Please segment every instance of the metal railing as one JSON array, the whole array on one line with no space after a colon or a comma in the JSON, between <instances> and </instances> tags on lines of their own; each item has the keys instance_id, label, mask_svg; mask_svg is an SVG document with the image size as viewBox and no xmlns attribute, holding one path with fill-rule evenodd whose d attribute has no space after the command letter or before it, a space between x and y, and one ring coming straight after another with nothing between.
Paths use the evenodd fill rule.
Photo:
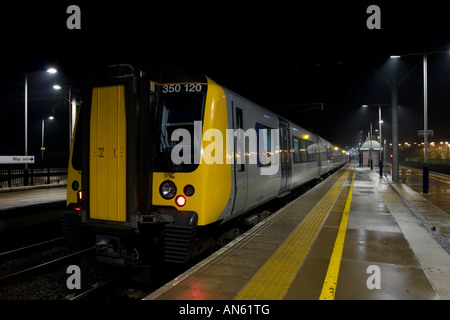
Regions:
<instances>
[{"instance_id":1,"label":"metal railing","mask_svg":"<svg viewBox=\"0 0 450 320\"><path fill-rule=\"evenodd\" d=\"M44 169L29 168L26 171L23 167L18 169L11 166L7 168L0 166L0 188L12 188L17 187L38 185L53 184L57 184L67 181L67 168L42 168Z\"/></svg>"}]
</instances>

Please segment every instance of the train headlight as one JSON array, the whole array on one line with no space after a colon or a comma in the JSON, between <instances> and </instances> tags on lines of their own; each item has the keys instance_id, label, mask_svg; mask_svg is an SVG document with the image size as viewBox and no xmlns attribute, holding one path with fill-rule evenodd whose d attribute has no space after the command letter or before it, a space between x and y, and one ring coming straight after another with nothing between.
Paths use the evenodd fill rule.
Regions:
<instances>
[{"instance_id":1,"label":"train headlight","mask_svg":"<svg viewBox=\"0 0 450 320\"><path fill-rule=\"evenodd\" d=\"M195 192L195 188L191 185L186 185L183 190L184 194L189 197L193 195Z\"/></svg>"},{"instance_id":2,"label":"train headlight","mask_svg":"<svg viewBox=\"0 0 450 320\"><path fill-rule=\"evenodd\" d=\"M175 183L169 180L165 180L167 181L162 182L159 189L160 193L160 194L163 198L167 200L171 199L176 195L177 191L177 189Z\"/></svg>"},{"instance_id":3,"label":"train headlight","mask_svg":"<svg viewBox=\"0 0 450 320\"><path fill-rule=\"evenodd\" d=\"M73 191L77 191L78 190L80 186L78 181L76 180L73 181L71 186Z\"/></svg>"}]
</instances>

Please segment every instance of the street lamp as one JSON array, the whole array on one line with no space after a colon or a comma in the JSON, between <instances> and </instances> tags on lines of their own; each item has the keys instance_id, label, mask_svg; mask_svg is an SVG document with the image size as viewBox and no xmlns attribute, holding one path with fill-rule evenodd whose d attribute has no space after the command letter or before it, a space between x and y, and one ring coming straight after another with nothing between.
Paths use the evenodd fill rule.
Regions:
<instances>
[{"instance_id":1,"label":"street lamp","mask_svg":"<svg viewBox=\"0 0 450 320\"><path fill-rule=\"evenodd\" d=\"M423 54L423 67L424 89L424 152L423 175L423 193L428 193L429 185L429 175L428 158L428 154L427 150L428 146L428 133L429 135L428 128L428 88L427 65L427 54Z\"/></svg>"},{"instance_id":2,"label":"street lamp","mask_svg":"<svg viewBox=\"0 0 450 320\"><path fill-rule=\"evenodd\" d=\"M53 87L54 90L60 90L63 88L68 88L68 99L63 98L69 103L69 152L71 149L72 138L73 132L73 120L74 118L73 113L72 115L74 109L72 104L74 103L71 101L72 91L72 87L71 85L67 86L61 86L58 84L53 85Z\"/></svg>"},{"instance_id":3,"label":"street lamp","mask_svg":"<svg viewBox=\"0 0 450 320\"><path fill-rule=\"evenodd\" d=\"M392 142L393 146L392 153L393 156L392 161L392 181L399 183L399 159L398 136L398 130L399 132L398 123L398 95L397 70L397 59L401 57L397 55L391 55L391 60L393 60L392 74L391 87L391 95L392 117Z\"/></svg>"},{"instance_id":4,"label":"street lamp","mask_svg":"<svg viewBox=\"0 0 450 320\"><path fill-rule=\"evenodd\" d=\"M29 155L28 154L28 78L29 76L41 73L46 72L50 74L54 74L58 71L54 68L49 68L45 71L39 71L31 73L25 73L24 80L25 78L24 99L24 111L25 117L24 115L25 129L25 156ZM28 164L25 164L24 181L24 185L27 186L28 184Z\"/></svg>"},{"instance_id":5,"label":"street lamp","mask_svg":"<svg viewBox=\"0 0 450 320\"><path fill-rule=\"evenodd\" d=\"M427 64L428 66L427 59L427 55L433 53L441 53L444 51L438 51L434 52L426 52L418 54L414 53L409 55L422 55L423 61L423 79L424 101L424 128L423 132L424 142L424 152L423 175L423 193L428 193L429 185L429 178L428 155L427 149L428 147L428 136L432 136L432 130L428 130L428 87ZM395 148L397 142L393 140L393 147ZM402 56L391 56L391 58L399 58ZM419 135L421 134L419 130ZM394 110L393 113L394 116Z\"/></svg>"},{"instance_id":6,"label":"street lamp","mask_svg":"<svg viewBox=\"0 0 450 320\"><path fill-rule=\"evenodd\" d=\"M44 169L44 153L45 149L44 142L45 122L45 117L42 118L41 135L41 149L42 165ZM52 114L51 113L48 117L48 120L52 120L54 119L54 115Z\"/></svg>"},{"instance_id":7,"label":"street lamp","mask_svg":"<svg viewBox=\"0 0 450 320\"><path fill-rule=\"evenodd\" d=\"M428 147L428 137L433 135L433 130L428 130L428 77L427 73L428 65L427 57L429 54L442 53L450 53L449 51L438 50L438 51L429 52L413 53L407 55L418 55L422 56L423 62L423 77L424 99L424 128L423 132L424 142L424 152L423 175L423 193L428 193L429 185L429 178L428 155L427 149ZM397 142L393 140L393 147L395 148ZM391 58L399 58L402 56L391 56ZM419 137L422 133L422 130L419 130ZM394 110L393 113L394 116Z\"/></svg>"}]
</instances>

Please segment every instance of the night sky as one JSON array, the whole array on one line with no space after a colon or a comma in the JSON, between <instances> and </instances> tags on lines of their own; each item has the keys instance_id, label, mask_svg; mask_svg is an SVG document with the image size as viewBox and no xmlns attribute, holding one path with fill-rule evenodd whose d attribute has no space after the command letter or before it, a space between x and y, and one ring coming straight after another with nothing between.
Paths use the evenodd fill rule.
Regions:
<instances>
[{"instance_id":1,"label":"night sky","mask_svg":"<svg viewBox=\"0 0 450 320\"><path fill-rule=\"evenodd\" d=\"M397 60L397 79L402 81L399 87L399 109L400 141L419 141L417 130L423 129L423 84L422 55L424 51L439 53L429 54L429 129L434 129L436 141L450 140L450 55L446 52L450 47L450 20L447 15L448 4L441 1L414 2L398 1L394 5L386 1L339 1L325 2L265 1L245 3L241 1L210 2L182 1L162 3L151 1L101 2L95 5L91 1L57 2L39 1L9 5L1 8L2 69L0 99L0 154L23 150L23 102L24 74L44 70L49 66L58 67L59 73L53 76L42 73L29 78L29 128L30 150L40 150L40 124L43 117L54 111L56 119L46 127L46 148L64 152L68 149L67 88L56 93L50 88L55 82L78 89L92 69L114 63L130 63L138 66L172 64L181 68L204 73L220 84L272 110L342 147L354 147L363 129L366 133L370 122L378 122L377 108L361 109L362 104L390 104L392 68L391 54L409 55ZM67 7L75 3L81 8L81 30L70 30L66 27ZM370 16L365 10L373 3L381 8L381 30L369 30L365 23ZM391 134L391 107L383 107L383 134L389 141ZM306 103L324 103L324 110L313 109L304 111Z\"/></svg>"}]
</instances>

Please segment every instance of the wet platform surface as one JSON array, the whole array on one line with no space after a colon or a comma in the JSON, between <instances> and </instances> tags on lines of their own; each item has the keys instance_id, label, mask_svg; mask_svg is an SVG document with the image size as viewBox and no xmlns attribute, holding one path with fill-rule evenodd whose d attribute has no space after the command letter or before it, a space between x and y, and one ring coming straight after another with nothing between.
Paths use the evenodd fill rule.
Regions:
<instances>
[{"instance_id":1,"label":"wet platform surface","mask_svg":"<svg viewBox=\"0 0 450 320\"><path fill-rule=\"evenodd\" d=\"M401 197L412 204L428 218L434 219L434 227L444 235L448 221L444 210L437 212L436 207L427 199L404 184L391 185L387 178L380 179L376 171L348 165L220 250L151 294L146 299L222 300L241 299L277 300L358 299L450 299L450 256L410 210Z\"/></svg>"},{"instance_id":2,"label":"wet platform surface","mask_svg":"<svg viewBox=\"0 0 450 320\"><path fill-rule=\"evenodd\" d=\"M409 194L411 203L416 205L421 213L430 223L438 229L439 233L449 241L450 241L450 176L432 172L429 173L429 189L427 194L423 194L423 178L422 171L418 169L406 167L400 167L399 174L400 181L405 189L404 193Z\"/></svg>"}]
</instances>

